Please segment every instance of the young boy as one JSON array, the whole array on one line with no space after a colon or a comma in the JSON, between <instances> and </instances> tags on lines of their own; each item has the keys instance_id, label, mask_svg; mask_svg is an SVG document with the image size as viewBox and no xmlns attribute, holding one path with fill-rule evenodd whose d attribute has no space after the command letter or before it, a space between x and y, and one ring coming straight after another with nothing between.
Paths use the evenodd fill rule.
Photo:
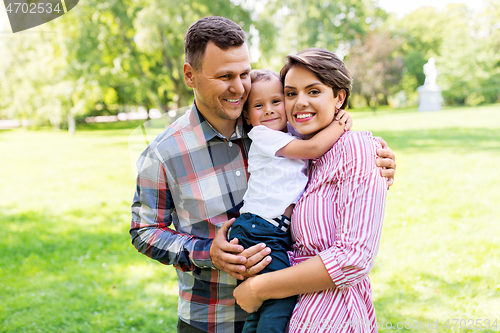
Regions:
<instances>
[{"instance_id":1,"label":"young boy","mask_svg":"<svg viewBox=\"0 0 500 333\"><path fill-rule=\"evenodd\" d=\"M308 140L301 140L287 132L287 119L284 104L283 86L278 73L267 70L255 70L250 73L252 84L251 90L242 114L248 124L254 126L248 134L252 141L248 157L248 170L250 174L247 191L243 199L244 203L240 211L241 215L233 224L229 233L229 239L237 238L240 244L246 248L264 242L271 250L272 261L261 273L282 269L291 266L287 252L291 249L291 239L289 230L290 218L294 205L300 198L307 184L308 179L306 175L307 159L319 158L331 148L345 130L351 129L352 120L346 111L337 112L336 119L329 126ZM283 299L266 300L259 310L251 315L244 324L243 333L256 332L284 332L296 302L296 296Z\"/></svg>"}]
</instances>

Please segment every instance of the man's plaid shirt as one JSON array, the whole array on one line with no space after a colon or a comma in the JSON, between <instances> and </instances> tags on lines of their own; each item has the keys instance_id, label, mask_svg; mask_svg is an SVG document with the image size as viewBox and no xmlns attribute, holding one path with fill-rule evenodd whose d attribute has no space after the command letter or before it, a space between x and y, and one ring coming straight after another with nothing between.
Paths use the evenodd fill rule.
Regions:
<instances>
[{"instance_id":1,"label":"man's plaid shirt","mask_svg":"<svg viewBox=\"0 0 500 333\"><path fill-rule=\"evenodd\" d=\"M193 108L181 117L149 144L137 162L138 174L136 191L132 206L132 219L130 232L133 244L139 251L160 262L176 266L179 288L179 317L191 325L208 332L237 332L248 315L236 305L232 293L236 285L237 280L228 274L215 269L211 261L209 252L212 241L222 223L231 218L239 216L239 212L247 186L247 154L251 141L243 131L242 118L238 120L236 130L228 141L206 121L193 103Z\"/></svg>"}]
</instances>

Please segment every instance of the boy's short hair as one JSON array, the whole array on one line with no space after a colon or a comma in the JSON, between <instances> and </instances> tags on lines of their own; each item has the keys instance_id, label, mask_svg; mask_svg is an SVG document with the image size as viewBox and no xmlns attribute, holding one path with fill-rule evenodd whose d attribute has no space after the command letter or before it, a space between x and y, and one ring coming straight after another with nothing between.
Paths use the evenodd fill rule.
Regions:
<instances>
[{"instance_id":1,"label":"boy's short hair","mask_svg":"<svg viewBox=\"0 0 500 333\"><path fill-rule=\"evenodd\" d=\"M251 83L253 83L261 81L268 81L274 78L280 81L281 81L281 79L280 74L274 71L272 71L268 69L259 69L257 70L252 70L250 73Z\"/></svg>"},{"instance_id":2,"label":"boy's short hair","mask_svg":"<svg viewBox=\"0 0 500 333\"><path fill-rule=\"evenodd\" d=\"M273 79L276 79L281 82L281 79L280 74L274 71L267 69L258 69L254 70L251 70L250 73L251 83L253 84L260 81L269 81ZM243 108L243 112L247 112L248 104L248 99L244 104Z\"/></svg>"},{"instance_id":3,"label":"boy's short hair","mask_svg":"<svg viewBox=\"0 0 500 333\"><path fill-rule=\"evenodd\" d=\"M290 69L296 66L300 66L314 73L323 84L332 88L335 97L337 97L340 90L345 90L346 96L343 104L340 108L344 109L347 107L352 85L352 78L344 63L332 52L326 49L312 48L301 50L297 55L288 55L286 58L286 62L280 72L281 80L284 83L286 75Z\"/></svg>"},{"instance_id":4,"label":"boy's short hair","mask_svg":"<svg viewBox=\"0 0 500 333\"><path fill-rule=\"evenodd\" d=\"M202 18L190 26L186 33L184 41L185 57L185 62L190 64L195 70L199 71L202 66L202 61L209 41L213 42L217 47L223 50L227 50L231 47L238 47L242 45L246 42L246 37L245 33L239 25L232 21L226 18L215 16Z\"/></svg>"}]
</instances>

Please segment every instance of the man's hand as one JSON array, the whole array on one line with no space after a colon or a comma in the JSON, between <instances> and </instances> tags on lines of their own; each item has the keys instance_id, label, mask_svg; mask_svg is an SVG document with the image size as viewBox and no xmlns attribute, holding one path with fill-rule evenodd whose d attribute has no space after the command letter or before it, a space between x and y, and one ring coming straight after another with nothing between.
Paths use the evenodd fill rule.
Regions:
<instances>
[{"instance_id":1,"label":"man's hand","mask_svg":"<svg viewBox=\"0 0 500 333\"><path fill-rule=\"evenodd\" d=\"M227 235L229 228L233 223L235 219L234 218L224 223L215 236L210 249L210 255L214 266L218 269L223 271L240 280L244 280L245 278L258 273L269 264L271 257L264 258L272 251L262 243L251 247L245 250L242 246L238 244L238 240L234 239L229 242L227 240Z\"/></svg>"},{"instance_id":2,"label":"man's hand","mask_svg":"<svg viewBox=\"0 0 500 333\"><path fill-rule=\"evenodd\" d=\"M377 152L378 157L376 161L376 165L381 168L381 176L388 178L388 186L392 186L394 182L394 178L396 171L396 166L395 155L382 138L378 137L377 138L382 145L382 149L378 149Z\"/></svg>"}]
</instances>

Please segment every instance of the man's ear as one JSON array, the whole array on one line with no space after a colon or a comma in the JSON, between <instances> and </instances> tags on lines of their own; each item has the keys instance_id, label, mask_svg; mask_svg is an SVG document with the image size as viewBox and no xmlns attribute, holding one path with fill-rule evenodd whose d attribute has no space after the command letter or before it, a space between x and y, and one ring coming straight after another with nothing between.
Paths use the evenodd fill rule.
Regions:
<instances>
[{"instance_id":1,"label":"man's ear","mask_svg":"<svg viewBox=\"0 0 500 333\"><path fill-rule=\"evenodd\" d=\"M337 103L336 104L336 109L340 109L344 103L346 96L346 91L343 89L341 89L338 93L337 97L338 99Z\"/></svg>"},{"instance_id":2,"label":"man's ear","mask_svg":"<svg viewBox=\"0 0 500 333\"><path fill-rule=\"evenodd\" d=\"M189 63L184 63L183 69L185 82L186 82L187 86L191 88L195 88L194 78L195 70Z\"/></svg>"}]
</instances>

